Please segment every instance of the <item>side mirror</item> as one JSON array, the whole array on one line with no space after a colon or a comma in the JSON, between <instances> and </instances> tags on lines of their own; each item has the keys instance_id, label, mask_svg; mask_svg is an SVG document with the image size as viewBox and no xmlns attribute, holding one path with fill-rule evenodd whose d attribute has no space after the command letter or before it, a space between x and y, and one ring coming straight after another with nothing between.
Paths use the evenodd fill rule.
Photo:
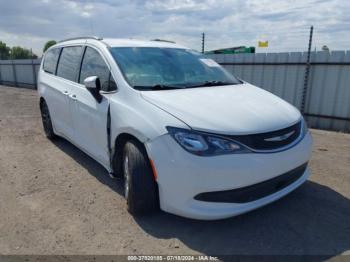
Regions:
<instances>
[{"instance_id":1,"label":"side mirror","mask_svg":"<svg viewBox=\"0 0 350 262\"><path fill-rule=\"evenodd\" d=\"M99 78L96 76L92 76L85 78L84 83L84 84L87 89L97 101L99 104L102 100L102 95L100 94L101 86Z\"/></svg>"}]
</instances>

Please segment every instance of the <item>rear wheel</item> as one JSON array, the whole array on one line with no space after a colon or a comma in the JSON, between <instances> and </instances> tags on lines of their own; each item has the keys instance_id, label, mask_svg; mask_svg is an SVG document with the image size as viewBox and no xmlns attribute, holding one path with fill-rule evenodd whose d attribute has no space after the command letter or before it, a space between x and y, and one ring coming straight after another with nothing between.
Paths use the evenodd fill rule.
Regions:
<instances>
[{"instance_id":1,"label":"rear wheel","mask_svg":"<svg viewBox=\"0 0 350 262\"><path fill-rule=\"evenodd\" d=\"M41 104L41 114L44 131L48 139L49 138L51 140L55 138L56 138L56 136L53 130L53 128L51 119L48 107L45 101L44 100Z\"/></svg>"},{"instance_id":2,"label":"rear wheel","mask_svg":"<svg viewBox=\"0 0 350 262\"><path fill-rule=\"evenodd\" d=\"M142 214L154 212L159 209L158 191L157 184L154 178L152 169L144 146L136 141L132 140L127 142L124 147L123 158L124 195L126 199L129 212L133 214Z\"/></svg>"}]
</instances>

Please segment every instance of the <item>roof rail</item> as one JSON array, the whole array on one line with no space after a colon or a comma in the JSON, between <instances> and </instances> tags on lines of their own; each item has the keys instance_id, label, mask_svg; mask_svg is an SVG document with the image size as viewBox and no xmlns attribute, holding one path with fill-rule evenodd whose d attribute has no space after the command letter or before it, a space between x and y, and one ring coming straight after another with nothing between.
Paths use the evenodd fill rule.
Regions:
<instances>
[{"instance_id":1,"label":"roof rail","mask_svg":"<svg viewBox=\"0 0 350 262\"><path fill-rule=\"evenodd\" d=\"M170 40L158 39L152 39L149 41L156 41L163 42L174 43L175 45L176 42Z\"/></svg>"},{"instance_id":2,"label":"roof rail","mask_svg":"<svg viewBox=\"0 0 350 262\"><path fill-rule=\"evenodd\" d=\"M103 38L102 37L92 36L83 36L79 37L75 37L62 40L58 41L58 43L59 43L72 40L87 39L103 40Z\"/></svg>"}]
</instances>

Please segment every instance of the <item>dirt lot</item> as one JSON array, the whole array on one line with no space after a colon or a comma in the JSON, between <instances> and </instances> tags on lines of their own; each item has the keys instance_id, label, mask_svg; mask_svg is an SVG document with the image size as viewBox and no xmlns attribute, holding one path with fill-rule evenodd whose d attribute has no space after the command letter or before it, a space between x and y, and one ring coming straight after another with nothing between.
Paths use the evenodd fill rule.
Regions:
<instances>
[{"instance_id":1,"label":"dirt lot","mask_svg":"<svg viewBox=\"0 0 350 262\"><path fill-rule=\"evenodd\" d=\"M315 144L311 164L312 178L300 188L283 199L264 208L235 218L209 222L191 220L182 218L162 212L148 217L134 218L127 212L120 185L108 177L107 172L97 163L65 140L59 139L54 144L44 137L40 120L36 92L32 90L0 86L0 254L218 254L322 254L332 257L350 251L350 134L312 130Z\"/></svg>"}]
</instances>

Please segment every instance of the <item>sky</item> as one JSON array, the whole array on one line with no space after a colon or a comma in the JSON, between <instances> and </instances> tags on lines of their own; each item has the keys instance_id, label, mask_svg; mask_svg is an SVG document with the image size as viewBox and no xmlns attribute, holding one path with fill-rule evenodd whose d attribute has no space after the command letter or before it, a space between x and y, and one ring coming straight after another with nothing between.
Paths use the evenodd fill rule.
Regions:
<instances>
[{"instance_id":1,"label":"sky","mask_svg":"<svg viewBox=\"0 0 350 262\"><path fill-rule=\"evenodd\" d=\"M139 0L124 1L114 0L0 0L0 40L11 46L22 46L28 48L32 48L34 53L41 55L45 42L52 39L57 40L78 36L93 35L105 37L145 39L159 38L171 40L197 50L201 50L201 33L206 32L205 50L237 46L257 46L258 41L269 41L269 48L257 48L257 52L284 52L303 51L307 49L310 25L314 25L314 36L312 49L320 50L324 44L332 50L350 50L350 0L305 0L301 1L293 0L285 1L245 0L151 0L147 1Z\"/></svg>"}]
</instances>

